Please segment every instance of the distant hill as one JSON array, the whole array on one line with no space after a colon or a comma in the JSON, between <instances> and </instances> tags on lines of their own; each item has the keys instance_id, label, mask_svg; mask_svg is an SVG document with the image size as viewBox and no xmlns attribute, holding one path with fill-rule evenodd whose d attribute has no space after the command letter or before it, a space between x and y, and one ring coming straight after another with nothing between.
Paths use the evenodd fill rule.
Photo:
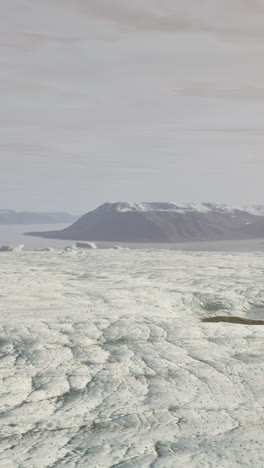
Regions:
<instances>
[{"instance_id":1,"label":"distant hill","mask_svg":"<svg viewBox=\"0 0 264 468\"><path fill-rule=\"evenodd\" d=\"M69 223L73 223L78 217L62 212L17 212L13 210L0 209L0 225L23 224L58 224L62 223L64 224Z\"/></svg>"},{"instance_id":2,"label":"distant hill","mask_svg":"<svg viewBox=\"0 0 264 468\"><path fill-rule=\"evenodd\" d=\"M27 233L27 234L49 238L76 240L126 242L180 242L245 239L251 239L264 237L264 206L259 205L255 206L233 207L227 205L211 203L166 203L162 202L148 203L131 203L119 202L117 203L105 203L93 211L89 212L65 229L59 231Z\"/></svg>"}]
</instances>

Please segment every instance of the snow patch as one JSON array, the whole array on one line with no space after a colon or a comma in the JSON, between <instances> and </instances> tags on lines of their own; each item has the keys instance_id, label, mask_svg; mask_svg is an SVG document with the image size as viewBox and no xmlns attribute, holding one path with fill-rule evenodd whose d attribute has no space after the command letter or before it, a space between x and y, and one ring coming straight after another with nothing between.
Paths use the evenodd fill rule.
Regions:
<instances>
[{"instance_id":1,"label":"snow patch","mask_svg":"<svg viewBox=\"0 0 264 468\"><path fill-rule=\"evenodd\" d=\"M163 212L188 213L192 212L205 213L220 213L233 214L238 211L240 211L255 215L264 216L264 205L242 205L232 206L227 204L223 204L210 202L203 203L195 202L116 202L114 203L106 203L100 206L96 211L105 212L119 212L123 213L128 212Z\"/></svg>"}]
</instances>

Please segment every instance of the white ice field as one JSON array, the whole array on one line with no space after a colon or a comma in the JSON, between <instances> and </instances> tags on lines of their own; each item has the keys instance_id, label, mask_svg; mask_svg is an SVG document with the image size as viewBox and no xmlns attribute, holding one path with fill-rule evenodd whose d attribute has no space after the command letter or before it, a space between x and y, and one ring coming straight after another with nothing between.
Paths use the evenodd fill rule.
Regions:
<instances>
[{"instance_id":1,"label":"white ice field","mask_svg":"<svg viewBox=\"0 0 264 468\"><path fill-rule=\"evenodd\" d=\"M253 318L264 316L264 253L219 253L140 250L109 250L94 251L2 253L0 258L1 368L0 468L173 468L192 467L199 468L264 467L264 408L263 349L264 327L222 323L201 323L200 318L217 315L231 315Z\"/></svg>"}]
</instances>

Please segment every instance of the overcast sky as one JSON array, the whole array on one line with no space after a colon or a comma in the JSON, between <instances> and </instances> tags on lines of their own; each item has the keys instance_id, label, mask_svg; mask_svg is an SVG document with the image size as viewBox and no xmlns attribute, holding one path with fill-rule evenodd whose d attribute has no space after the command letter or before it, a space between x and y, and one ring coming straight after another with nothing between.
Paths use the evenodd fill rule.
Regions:
<instances>
[{"instance_id":1,"label":"overcast sky","mask_svg":"<svg viewBox=\"0 0 264 468\"><path fill-rule=\"evenodd\" d=\"M1 151L0 182L0 207L21 210L64 210L80 215L106 201L128 200L133 201L213 201L231 203L264 203L264 5L263 0L139 0L0 0L1 11L0 72L0 137Z\"/></svg>"}]
</instances>

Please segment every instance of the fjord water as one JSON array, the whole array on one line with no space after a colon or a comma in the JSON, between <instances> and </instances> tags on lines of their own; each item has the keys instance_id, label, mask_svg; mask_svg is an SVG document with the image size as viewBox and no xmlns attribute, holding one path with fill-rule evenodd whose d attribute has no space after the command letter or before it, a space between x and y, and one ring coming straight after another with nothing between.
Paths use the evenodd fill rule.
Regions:
<instances>
[{"instance_id":1,"label":"fjord water","mask_svg":"<svg viewBox=\"0 0 264 468\"><path fill-rule=\"evenodd\" d=\"M47 247L58 248L62 248L69 244L67 241L54 240L50 240L34 237L24 235L25 232L29 232L33 230L37 231L54 230L60 230L69 225L58 224L54 225L42 225L38 224L34 225L24 225L21 224L17 225L0 225L0 246L5 245L11 245L24 244L24 250L32 250L39 249Z\"/></svg>"},{"instance_id":2,"label":"fjord water","mask_svg":"<svg viewBox=\"0 0 264 468\"><path fill-rule=\"evenodd\" d=\"M124 243L118 244L124 247L128 247L134 249L165 249L189 251L205 251L250 252L264 252L264 239L254 239L252 240L220 241L198 242L172 243ZM69 245L73 244L76 241L51 239L45 239L40 237L28 236L24 235L25 232L50 231L60 230L68 226L60 224L52 225L41 225L4 225L0 226L0 246L5 245L11 245L24 244L24 250L34 250L49 247L56 249L62 249ZM99 248L111 248L117 244L113 242L96 242ZM91 239L92 242L97 240Z\"/></svg>"}]
</instances>

